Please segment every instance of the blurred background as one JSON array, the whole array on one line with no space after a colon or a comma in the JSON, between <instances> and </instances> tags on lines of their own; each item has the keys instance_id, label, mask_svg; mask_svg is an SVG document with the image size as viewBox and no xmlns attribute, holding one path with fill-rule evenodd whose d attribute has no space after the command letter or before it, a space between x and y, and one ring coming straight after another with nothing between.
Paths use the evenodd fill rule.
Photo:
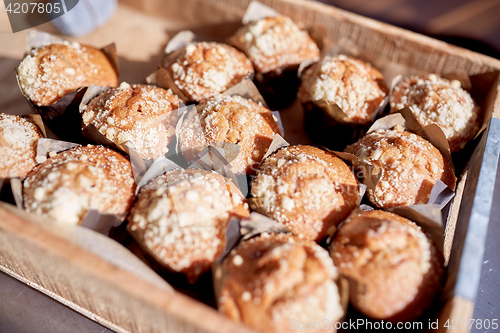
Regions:
<instances>
[{"instance_id":1,"label":"blurred background","mask_svg":"<svg viewBox=\"0 0 500 333\"><path fill-rule=\"evenodd\" d=\"M321 2L365 16L423 34L500 59L500 0L375 0L320 0Z\"/></svg>"}]
</instances>

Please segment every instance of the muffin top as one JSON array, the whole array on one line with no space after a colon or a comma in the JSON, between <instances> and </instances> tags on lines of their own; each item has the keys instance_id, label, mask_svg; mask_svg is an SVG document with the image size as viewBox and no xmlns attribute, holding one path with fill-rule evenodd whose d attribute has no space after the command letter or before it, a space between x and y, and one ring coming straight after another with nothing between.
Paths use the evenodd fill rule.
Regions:
<instances>
[{"instance_id":1,"label":"muffin top","mask_svg":"<svg viewBox=\"0 0 500 333\"><path fill-rule=\"evenodd\" d=\"M249 213L249 209L242 194L235 185L226 178L214 172L196 169L184 169L171 171L157 178L142 191L131 213L128 228L141 245L161 263L173 271L185 273L190 281L194 282L198 276L209 269L212 263L223 251L225 247L225 234L228 223L232 217L246 217Z\"/></svg>"},{"instance_id":2,"label":"muffin top","mask_svg":"<svg viewBox=\"0 0 500 333\"><path fill-rule=\"evenodd\" d=\"M391 112L395 112L405 107L409 107L416 118L423 126L433 124L437 124L443 131L449 143L452 152L456 152L463 148L468 141L472 139L479 129L482 121L482 116L480 108L475 102L469 93L461 87L460 81L456 80L450 80L440 77L435 74L430 74L426 76L412 76L404 79L395 87L392 94L390 103L391 107Z\"/></svg>"},{"instance_id":3,"label":"muffin top","mask_svg":"<svg viewBox=\"0 0 500 333\"><path fill-rule=\"evenodd\" d=\"M229 45L213 42L196 42L187 44L183 49L176 53L176 57L167 56L164 61L163 65L170 73L177 87L190 99L198 101L220 94L238 83L247 75L254 72L251 62L244 54Z\"/></svg>"},{"instance_id":4,"label":"muffin top","mask_svg":"<svg viewBox=\"0 0 500 333\"><path fill-rule=\"evenodd\" d=\"M40 164L30 173L24 182L24 204L27 211L32 212L50 217L59 222L71 224L78 224L83 221L87 212L92 209L109 214L126 214L130 209L135 198L135 184L130 163L123 155L102 146L95 146L87 145L62 152Z\"/></svg>"},{"instance_id":5,"label":"muffin top","mask_svg":"<svg viewBox=\"0 0 500 333\"><path fill-rule=\"evenodd\" d=\"M334 231L330 229L347 217L357 205L359 200L359 192L357 180L351 169L340 159L333 154L311 146L290 146L281 149L263 161L252 184L251 192L268 216L285 225L291 232L307 239L319 241Z\"/></svg>"},{"instance_id":6,"label":"muffin top","mask_svg":"<svg viewBox=\"0 0 500 333\"><path fill-rule=\"evenodd\" d=\"M94 47L67 42L63 44L50 44L37 50L33 50L22 61L18 69L18 76L21 87L24 93L35 105L42 106L50 105L77 88L91 85L115 87L118 83L118 76L104 53Z\"/></svg>"},{"instance_id":7,"label":"muffin top","mask_svg":"<svg viewBox=\"0 0 500 333\"><path fill-rule=\"evenodd\" d=\"M10 114L0 113L0 178L6 178L17 177L24 178L36 165L35 157L36 159L37 142L42 136L37 126L24 118Z\"/></svg>"},{"instance_id":8,"label":"muffin top","mask_svg":"<svg viewBox=\"0 0 500 333\"><path fill-rule=\"evenodd\" d=\"M437 180L443 181L450 189L454 189L456 181L452 167L439 151L429 142L415 134L401 130L380 130L369 133L357 142L346 147L345 151L355 155L362 161L381 169L381 175L374 192L375 204L385 209L401 206L427 203L432 189Z\"/></svg>"},{"instance_id":9,"label":"muffin top","mask_svg":"<svg viewBox=\"0 0 500 333\"><path fill-rule=\"evenodd\" d=\"M367 316L376 319L395 319L403 321L415 319L432 303L441 285L443 258L437 250L435 244L430 241L422 230L414 222L388 212L375 210L367 212L362 212L358 215L349 219L338 231L331 244L330 253L340 273L347 277L351 282L351 303Z\"/></svg>"},{"instance_id":10,"label":"muffin top","mask_svg":"<svg viewBox=\"0 0 500 333\"><path fill-rule=\"evenodd\" d=\"M239 29L234 36L234 43L247 54L257 72L264 73L272 71L280 71L285 67L298 65L302 62L308 60L317 60L320 56L320 51L314 40L310 36L308 32L298 27L289 17L283 16L275 16L265 18L251 22Z\"/></svg>"},{"instance_id":11,"label":"muffin top","mask_svg":"<svg viewBox=\"0 0 500 333\"><path fill-rule=\"evenodd\" d=\"M195 159L202 150L209 145L219 142L230 142L238 145L240 152L231 164L236 172L253 174L270 146L275 134L281 134L270 110L250 100L236 96L219 96L211 98L198 106L198 111L190 114L193 119L186 119L183 123L180 135L180 146L185 158L189 161ZM199 121L195 118L199 116Z\"/></svg>"},{"instance_id":12,"label":"muffin top","mask_svg":"<svg viewBox=\"0 0 500 333\"><path fill-rule=\"evenodd\" d=\"M167 146L175 132L177 112L171 112L177 109L179 104L179 98L169 90L147 85L131 85L123 83L117 88L112 88L95 97L88 105L82 115L84 128L92 124L109 140L119 145L129 141L144 159L154 159L168 152Z\"/></svg>"},{"instance_id":13,"label":"muffin top","mask_svg":"<svg viewBox=\"0 0 500 333\"><path fill-rule=\"evenodd\" d=\"M336 103L353 122L361 124L365 124L371 120L375 112L389 92L384 82L382 74L376 69L369 64L357 59L341 55L335 56L327 56L322 59L305 70L302 76L302 82L298 92L298 98L303 103L325 100L332 103Z\"/></svg>"},{"instance_id":14,"label":"muffin top","mask_svg":"<svg viewBox=\"0 0 500 333\"><path fill-rule=\"evenodd\" d=\"M233 319L260 331L265 332L290 332L291 319L295 319L299 322L310 322L326 320L336 322L343 316L343 310L339 301L338 289L333 280L337 277L337 271L327 251L311 241L306 241L298 237L287 234L262 234L238 245L223 262L223 270L226 274L223 280L219 302L219 311Z\"/></svg>"}]
</instances>

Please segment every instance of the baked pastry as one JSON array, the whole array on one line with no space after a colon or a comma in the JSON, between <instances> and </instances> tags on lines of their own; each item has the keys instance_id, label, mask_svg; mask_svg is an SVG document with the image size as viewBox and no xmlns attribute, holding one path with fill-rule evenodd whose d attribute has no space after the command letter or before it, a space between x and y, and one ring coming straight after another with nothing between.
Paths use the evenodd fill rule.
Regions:
<instances>
[{"instance_id":1,"label":"baked pastry","mask_svg":"<svg viewBox=\"0 0 500 333\"><path fill-rule=\"evenodd\" d=\"M35 157L36 159L37 142L42 136L37 126L26 119L18 116L2 113L0 113L0 178L6 178L17 177L24 178L36 165Z\"/></svg>"},{"instance_id":2,"label":"baked pastry","mask_svg":"<svg viewBox=\"0 0 500 333\"><path fill-rule=\"evenodd\" d=\"M88 211L92 209L108 214L127 214L132 206L135 198L135 184L130 163L123 155L102 146L93 146L89 145L79 147L62 152L48 159L36 167L26 178L23 185L24 206L27 211L46 216L61 223L74 224L80 224L84 219Z\"/></svg>"},{"instance_id":3,"label":"baked pastry","mask_svg":"<svg viewBox=\"0 0 500 333\"><path fill-rule=\"evenodd\" d=\"M288 16L273 16L250 22L238 30L231 39L231 43L247 54L256 71L255 80L256 85L270 107L277 109L285 107L294 101L300 81L297 74L299 64L305 61L317 61L320 56L320 51L316 43L307 32L294 23Z\"/></svg>"},{"instance_id":4,"label":"baked pastry","mask_svg":"<svg viewBox=\"0 0 500 333\"><path fill-rule=\"evenodd\" d=\"M77 88L91 85L115 87L118 83L117 74L104 53L96 48L86 45L81 45L75 42L60 44L52 44L33 50L22 61L18 69L18 75L20 86L25 95L37 106L48 106Z\"/></svg>"},{"instance_id":5,"label":"baked pastry","mask_svg":"<svg viewBox=\"0 0 500 333\"><path fill-rule=\"evenodd\" d=\"M268 17L248 23L237 31L233 39L237 47L241 48L247 55L251 61L256 71L260 73L266 73L272 71L280 71L285 68L291 66L297 66L302 62L308 60L315 60L319 59L320 53L318 46L308 33L293 22L289 17L283 16L275 16L273 17Z\"/></svg>"},{"instance_id":6,"label":"baked pastry","mask_svg":"<svg viewBox=\"0 0 500 333\"><path fill-rule=\"evenodd\" d=\"M200 101L219 94L240 82L245 76L255 73L251 63L245 55L231 46L225 44L212 42L197 42L187 44L184 48L165 58L163 65L169 72L177 88L191 100L196 101Z\"/></svg>"},{"instance_id":7,"label":"baked pastry","mask_svg":"<svg viewBox=\"0 0 500 333\"><path fill-rule=\"evenodd\" d=\"M249 208L238 188L226 178L214 172L197 169L184 169L171 171L155 179L152 183L142 190L129 218L128 230L146 252L153 256L155 260L172 271L185 274L191 283L195 282L201 274L210 269L212 262L222 254L226 244L225 233L230 219L234 217L241 218L249 215Z\"/></svg>"},{"instance_id":8,"label":"baked pastry","mask_svg":"<svg viewBox=\"0 0 500 333\"><path fill-rule=\"evenodd\" d=\"M465 144L472 139L479 129L482 121L482 115L481 110L469 93L461 87L460 81L442 78L435 74L430 74L426 76L413 76L406 78L397 84L393 91L390 101L391 112L395 112L405 107L409 107L415 117L422 126L433 124L437 124L443 131L447 139L452 153L456 152L464 148Z\"/></svg>"},{"instance_id":9,"label":"baked pastry","mask_svg":"<svg viewBox=\"0 0 500 333\"><path fill-rule=\"evenodd\" d=\"M353 306L370 318L395 322L400 321L410 321L421 315L434 301L441 288L444 262L442 254L437 247L415 223L392 213L374 210L360 213L356 216L352 217L340 227L331 244L330 253L340 273L350 281L350 301Z\"/></svg>"},{"instance_id":10,"label":"baked pastry","mask_svg":"<svg viewBox=\"0 0 500 333\"><path fill-rule=\"evenodd\" d=\"M329 332L334 331L335 324L343 315L344 311L340 303L339 292L334 280L337 276L337 271L328 255L328 252L313 242L304 240L296 236L280 233L282 234L262 234L238 245L223 262L223 280L218 305L219 311L234 320L262 332L292 332L297 328L299 323L328 321ZM325 331L325 327L318 329L316 325L311 332Z\"/></svg>"},{"instance_id":11,"label":"baked pastry","mask_svg":"<svg viewBox=\"0 0 500 333\"><path fill-rule=\"evenodd\" d=\"M198 113L192 112L189 119L184 120L179 137L181 150L186 160L193 161L208 145L220 142L229 142L238 145L240 152L231 164L235 171L248 174L253 174L269 147L276 133L281 134L270 110L248 99L236 95L234 96L216 96L197 106ZM199 116L199 121L194 119Z\"/></svg>"},{"instance_id":12,"label":"baked pastry","mask_svg":"<svg viewBox=\"0 0 500 333\"><path fill-rule=\"evenodd\" d=\"M311 66L304 71L301 78L302 82L297 95L302 104L323 100L337 104L348 117L350 121L359 124L366 124L370 122L375 112L382 102L388 93L388 89L380 72L369 64L357 59L341 55L327 56Z\"/></svg>"},{"instance_id":13,"label":"baked pastry","mask_svg":"<svg viewBox=\"0 0 500 333\"><path fill-rule=\"evenodd\" d=\"M154 159L165 154L168 150L167 146L175 134L175 129L177 117L177 112L172 112L179 107L179 98L169 90L153 86L143 85L130 85L124 82L117 88L110 89L95 97L87 106L82 115L84 129L91 124L95 126L100 133L119 146L129 141L143 159Z\"/></svg>"},{"instance_id":14,"label":"baked pastry","mask_svg":"<svg viewBox=\"0 0 500 333\"><path fill-rule=\"evenodd\" d=\"M384 209L402 206L427 203L432 189L437 180L441 180L451 189L455 188L456 179L451 165L443 156L440 151L429 142L417 135L403 130L379 130L368 134L354 144L346 147L345 152L356 155L360 161L370 164L380 169L380 178L372 194L374 204Z\"/></svg>"},{"instance_id":15,"label":"baked pastry","mask_svg":"<svg viewBox=\"0 0 500 333\"><path fill-rule=\"evenodd\" d=\"M305 125L306 133L313 142L335 150L343 150L345 146L357 141L366 131L376 115L377 110L389 92L383 80L382 74L368 63L343 55L335 56L327 56L304 71L301 78L302 82L297 95L305 111Z\"/></svg>"},{"instance_id":16,"label":"baked pastry","mask_svg":"<svg viewBox=\"0 0 500 333\"><path fill-rule=\"evenodd\" d=\"M320 241L333 232L332 227L336 226L348 216L358 204L360 197L357 180L351 169L340 159L333 154L311 146L289 146L279 150L263 161L251 186L251 192L262 212L273 219L281 223L292 232L306 239Z\"/></svg>"}]
</instances>

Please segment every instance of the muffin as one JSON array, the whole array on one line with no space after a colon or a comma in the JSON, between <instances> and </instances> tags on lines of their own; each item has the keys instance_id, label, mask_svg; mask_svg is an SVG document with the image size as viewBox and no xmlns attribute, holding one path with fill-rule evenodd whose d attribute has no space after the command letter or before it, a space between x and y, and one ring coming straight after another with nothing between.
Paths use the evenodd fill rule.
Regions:
<instances>
[{"instance_id":1,"label":"muffin","mask_svg":"<svg viewBox=\"0 0 500 333\"><path fill-rule=\"evenodd\" d=\"M256 84L269 105L274 108L280 108L289 104L295 99L295 95L300 82L297 76L297 71L299 64L305 61L317 61L320 56L320 50L315 42L306 31L302 29L286 16L273 16L250 22L238 30L231 39L233 45L245 52L251 61L256 72Z\"/></svg>"},{"instance_id":2,"label":"muffin","mask_svg":"<svg viewBox=\"0 0 500 333\"><path fill-rule=\"evenodd\" d=\"M390 101L391 112L395 112L405 107L408 107L422 126L433 124L437 124L443 131L447 139L452 153L456 152L464 148L465 144L472 139L479 129L482 121L482 115L481 110L469 93L461 87L461 83L457 80L450 80L442 78L435 74L430 74L426 76L413 76L406 78L397 84L393 91Z\"/></svg>"},{"instance_id":3,"label":"muffin","mask_svg":"<svg viewBox=\"0 0 500 333\"><path fill-rule=\"evenodd\" d=\"M297 95L301 103L315 102L322 100L337 104L348 117L350 121L359 124L365 124L370 122L375 112L382 102L388 93L388 90L381 73L369 64L357 59L341 55L335 56L326 56L320 61L314 64L305 70L301 78L302 82Z\"/></svg>"},{"instance_id":4,"label":"muffin","mask_svg":"<svg viewBox=\"0 0 500 333\"><path fill-rule=\"evenodd\" d=\"M301 78L302 81L298 91L297 97L303 105L305 112L305 123L308 136L315 142L334 149L343 150L347 144L355 142L367 129L368 125L372 122L377 110L388 93L382 74L368 63L343 55L327 56L304 71ZM344 113L330 110L335 103Z\"/></svg>"},{"instance_id":5,"label":"muffin","mask_svg":"<svg viewBox=\"0 0 500 333\"><path fill-rule=\"evenodd\" d=\"M25 95L37 106L48 106L79 87L94 85L115 87L118 83L118 77L112 65L102 51L90 46L67 42L63 44L51 44L30 52L22 61L18 69L18 75L20 86Z\"/></svg>"},{"instance_id":6,"label":"muffin","mask_svg":"<svg viewBox=\"0 0 500 333\"><path fill-rule=\"evenodd\" d=\"M360 161L370 164L380 169L380 178L374 190L370 192L371 201L379 207L385 209L402 206L427 203L432 189L437 180L441 180L451 189L455 189L456 179L452 167L439 150L426 140L415 134L400 130L380 130L371 132L354 144L346 147L345 152L356 155Z\"/></svg>"},{"instance_id":7,"label":"muffin","mask_svg":"<svg viewBox=\"0 0 500 333\"><path fill-rule=\"evenodd\" d=\"M335 227L349 215L358 204L360 197L357 180L351 169L340 159L333 154L311 146L289 146L279 150L263 161L251 186L251 192L261 212L281 223L293 233L305 239L320 241L333 232Z\"/></svg>"},{"instance_id":8,"label":"muffin","mask_svg":"<svg viewBox=\"0 0 500 333\"><path fill-rule=\"evenodd\" d=\"M169 90L147 85L130 85L123 82L120 87L107 90L96 97L89 103L82 114L83 124L83 129L90 125L94 125L101 134L117 145L121 145L129 141L143 159L154 159L165 154L168 150L167 146L175 134L175 129L177 117L177 112L173 112L179 105L179 98Z\"/></svg>"},{"instance_id":9,"label":"muffin","mask_svg":"<svg viewBox=\"0 0 500 333\"><path fill-rule=\"evenodd\" d=\"M238 245L223 262L223 280L218 305L219 311L234 320L262 332L293 332L298 323L328 321L329 332L335 331L335 324L343 315L344 310L340 304L339 291L334 281L337 276L337 272L327 251L311 241L306 241L294 235L282 234L262 234ZM325 331L324 325L319 331L316 326L311 332Z\"/></svg>"},{"instance_id":10,"label":"muffin","mask_svg":"<svg viewBox=\"0 0 500 333\"><path fill-rule=\"evenodd\" d=\"M314 40L309 36L308 32L300 28L288 17L284 16L275 16L263 18L249 23L238 30L233 38L237 45L246 53L255 69L259 73L265 73L273 71L278 72L284 68L291 66L297 66L302 62L308 60L317 60L320 55L320 51Z\"/></svg>"},{"instance_id":11,"label":"muffin","mask_svg":"<svg viewBox=\"0 0 500 333\"><path fill-rule=\"evenodd\" d=\"M129 218L128 230L134 237L145 251L149 254L159 263L173 272L185 274L191 283L195 282L201 274L210 269L212 262L222 254L226 243L225 234L228 223L234 217L241 218L249 215L249 209L241 193L236 186L227 179L214 172L196 169L184 169L171 171L155 179L152 183L142 190Z\"/></svg>"},{"instance_id":12,"label":"muffin","mask_svg":"<svg viewBox=\"0 0 500 333\"><path fill-rule=\"evenodd\" d=\"M275 134L281 134L270 110L250 100L236 96L216 96L197 106L198 113L192 111L182 124L179 135L180 148L186 160L193 161L208 145L220 142L229 142L238 145L240 151L236 158L230 162L235 172L253 174L270 146ZM195 118L199 116L199 121Z\"/></svg>"},{"instance_id":13,"label":"muffin","mask_svg":"<svg viewBox=\"0 0 500 333\"><path fill-rule=\"evenodd\" d=\"M135 185L130 162L122 155L110 149L100 146L93 146L89 145L79 147L59 153L37 166L26 178L23 185L24 206L27 211L46 216L61 223L74 224L80 224L84 219L88 211L93 209L108 214L127 214L132 206L134 199Z\"/></svg>"},{"instance_id":14,"label":"muffin","mask_svg":"<svg viewBox=\"0 0 500 333\"><path fill-rule=\"evenodd\" d=\"M36 165L36 153L38 140L43 136L37 126L24 118L10 114L0 113L0 178L8 178L17 177L24 178Z\"/></svg>"},{"instance_id":15,"label":"muffin","mask_svg":"<svg viewBox=\"0 0 500 333\"><path fill-rule=\"evenodd\" d=\"M350 301L353 306L370 318L395 322L402 321L409 321L415 319L431 306L441 288L443 273L443 256L436 246L415 223L392 213L373 210L375 211L363 212L353 217L339 229L331 244L330 253L341 274L348 278L350 287Z\"/></svg>"},{"instance_id":16,"label":"muffin","mask_svg":"<svg viewBox=\"0 0 500 333\"><path fill-rule=\"evenodd\" d=\"M212 42L199 42L195 43L190 43L180 50L168 55L163 61L163 65L168 71L178 89L190 100L195 101L200 101L222 93L239 82L248 75L254 73L252 65L248 58L242 53L229 45Z\"/></svg>"}]
</instances>

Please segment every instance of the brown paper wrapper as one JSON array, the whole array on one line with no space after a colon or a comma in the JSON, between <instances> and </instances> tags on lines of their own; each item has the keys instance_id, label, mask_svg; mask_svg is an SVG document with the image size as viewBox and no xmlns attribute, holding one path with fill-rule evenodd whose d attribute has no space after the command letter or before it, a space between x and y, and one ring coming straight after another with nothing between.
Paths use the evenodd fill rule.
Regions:
<instances>
[{"instance_id":1,"label":"brown paper wrapper","mask_svg":"<svg viewBox=\"0 0 500 333\"><path fill-rule=\"evenodd\" d=\"M215 298L217 303L220 296L221 290L224 280L227 275L223 268L223 263L225 259L234 248L239 244L259 235L266 233L270 234L283 233L290 233L283 225L256 212L252 212L248 218L244 219L232 219L229 224L226 230L226 247L223 253L212 265L212 274ZM344 315L339 321L343 321L347 312L349 296L349 287L347 279L338 275L334 282L336 282L340 298L340 303L344 311Z\"/></svg>"},{"instance_id":2,"label":"brown paper wrapper","mask_svg":"<svg viewBox=\"0 0 500 333\"><path fill-rule=\"evenodd\" d=\"M40 114L44 122L56 135L65 140L81 143L88 143L81 132L82 119L78 110L80 102L86 90L86 87L81 87L66 95L50 105L46 106L39 106L34 104L24 93L18 79L19 88L21 92L35 112ZM41 48L45 45L53 43L63 43L68 41L44 32L33 30L27 34L25 49L26 54L33 49ZM119 76L118 63L118 58L115 45L111 44L100 49L108 59Z\"/></svg>"}]
</instances>

